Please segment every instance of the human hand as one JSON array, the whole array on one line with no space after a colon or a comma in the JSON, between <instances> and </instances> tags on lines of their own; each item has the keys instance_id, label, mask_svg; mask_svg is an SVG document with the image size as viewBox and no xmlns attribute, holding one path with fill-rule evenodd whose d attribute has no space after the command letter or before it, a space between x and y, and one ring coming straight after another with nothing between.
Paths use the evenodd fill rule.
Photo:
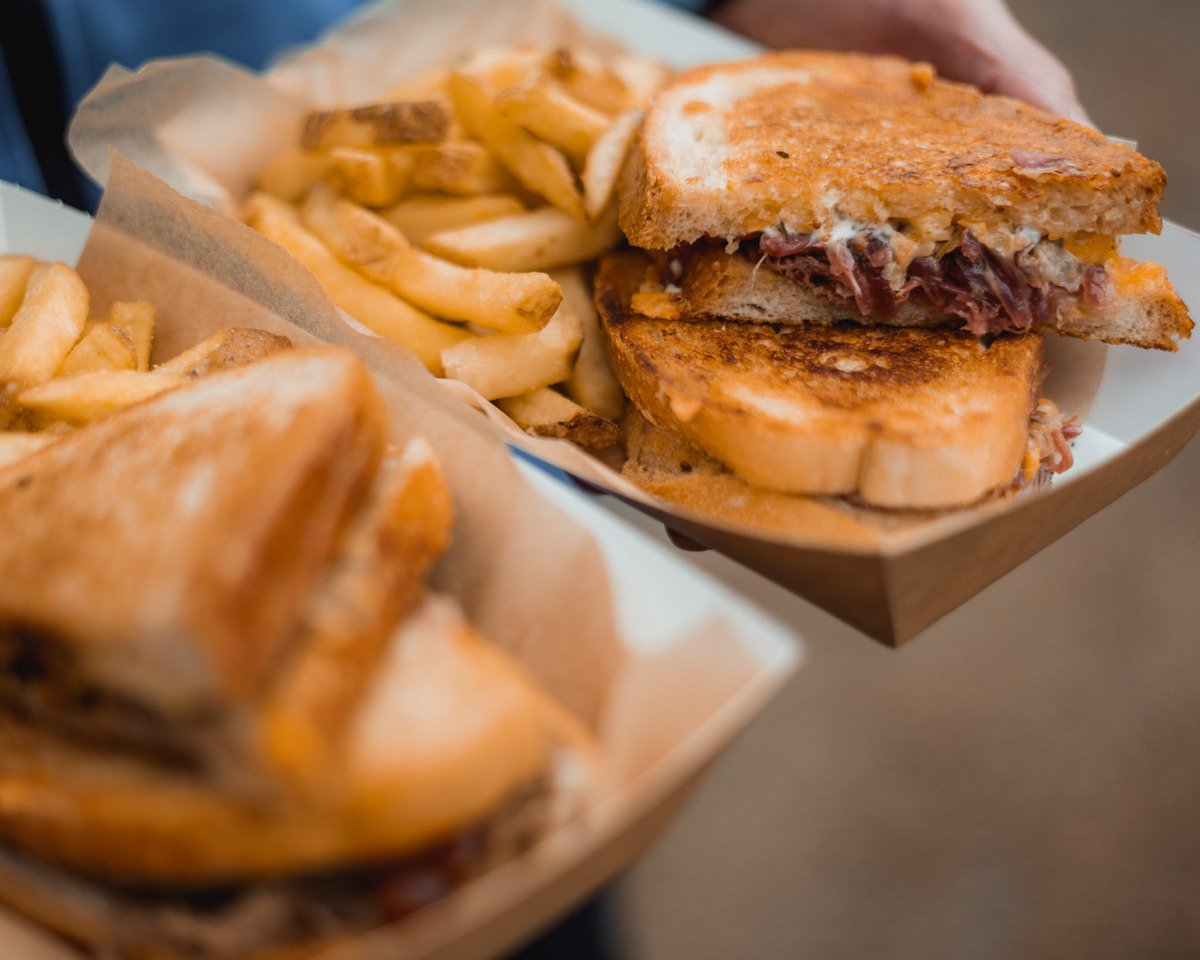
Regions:
<instances>
[{"instance_id":1,"label":"human hand","mask_svg":"<svg viewBox=\"0 0 1200 960\"><path fill-rule=\"evenodd\" d=\"M1073 79L1063 64L1018 24L1003 0L726 0L715 9L713 19L731 29L773 47L805 47L895 54L932 63L939 73L951 79L972 83L987 91L1008 95L1086 124L1092 124L1076 95Z\"/></svg>"}]
</instances>

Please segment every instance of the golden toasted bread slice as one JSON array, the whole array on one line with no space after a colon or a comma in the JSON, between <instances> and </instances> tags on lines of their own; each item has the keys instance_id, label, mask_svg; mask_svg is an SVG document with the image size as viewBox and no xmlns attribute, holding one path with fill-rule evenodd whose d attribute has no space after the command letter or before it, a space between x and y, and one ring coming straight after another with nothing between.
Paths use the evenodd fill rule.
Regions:
<instances>
[{"instance_id":1,"label":"golden toasted bread slice","mask_svg":"<svg viewBox=\"0 0 1200 960\"><path fill-rule=\"evenodd\" d=\"M645 275L645 257L621 252L603 260L597 278L597 298L614 370L633 403L650 421L684 437L754 486L786 493L856 495L872 505L895 508L937 508L970 504L1012 481L1023 459L1030 417L1042 375L1042 344L1040 336L998 338L988 346L973 336L953 331L846 326L819 328L784 327L705 320L689 322L650 319L631 312L628 303Z\"/></svg>"},{"instance_id":2,"label":"golden toasted bread slice","mask_svg":"<svg viewBox=\"0 0 1200 960\"><path fill-rule=\"evenodd\" d=\"M0 834L6 842L53 864L109 879L197 889L241 879L311 872L403 854L433 845L486 818L507 798L544 773L554 741L548 699L511 660L475 632L450 601L433 598L422 603L399 629L391 631L382 657L354 708L338 760L339 789L284 804L266 805L236 797L208 778L137 758L93 750L9 719L0 724Z\"/></svg>"},{"instance_id":3,"label":"golden toasted bread slice","mask_svg":"<svg viewBox=\"0 0 1200 960\"><path fill-rule=\"evenodd\" d=\"M329 791L336 782L329 770L336 764L346 730L395 626L423 597L426 574L449 543L453 519L451 492L431 447L425 440L414 440L403 452L388 454L365 505L348 525L322 579L308 599L301 633L271 684L261 719L265 753L301 787Z\"/></svg>"},{"instance_id":4,"label":"golden toasted bread slice","mask_svg":"<svg viewBox=\"0 0 1200 960\"><path fill-rule=\"evenodd\" d=\"M677 435L646 421L637 410L631 408L623 419L622 426L627 459L621 471L623 477L650 494L703 519L750 529L769 538L796 537L841 549L877 548L886 534L920 525L939 515L928 511L881 510L853 503L839 497L795 495L754 487L727 469L723 464Z\"/></svg>"},{"instance_id":5,"label":"golden toasted bread slice","mask_svg":"<svg viewBox=\"0 0 1200 960\"><path fill-rule=\"evenodd\" d=\"M258 698L301 623L304 601L321 578L334 546L375 480L385 439L384 411L366 370L351 354L329 350L282 352L251 365L203 377L67 436L0 472L0 630L7 658L33 656L40 666L28 677L41 682L59 714L92 710L97 716L78 732L105 727L155 736L167 729L211 732Z\"/></svg>"},{"instance_id":6,"label":"golden toasted bread slice","mask_svg":"<svg viewBox=\"0 0 1200 960\"><path fill-rule=\"evenodd\" d=\"M837 221L872 223L903 219L931 238L946 233L954 222L1003 222L1058 237L1080 232L1113 235L1157 230L1164 175L1158 164L1084 126L1004 97L983 94L973 87L937 78L929 66L891 57L817 52L789 52L687 71L663 89L649 109L621 191L621 224L633 245L662 251L706 236L730 240L768 229L781 221L804 231Z\"/></svg>"}]
</instances>

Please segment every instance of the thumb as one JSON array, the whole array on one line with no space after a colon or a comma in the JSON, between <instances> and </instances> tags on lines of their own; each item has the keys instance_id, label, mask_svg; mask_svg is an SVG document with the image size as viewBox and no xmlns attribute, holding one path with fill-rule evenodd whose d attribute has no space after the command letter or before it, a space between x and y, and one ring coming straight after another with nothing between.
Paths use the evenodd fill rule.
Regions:
<instances>
[{"instance_id":1,"label":"thumb","mask_svg":"<svg viewBox=\"0 0 1200 960\"><path fill-rule=\"evenodd\" d=\"M1032 105L1089 126L1095 126L1078 98L1073 79L1065 66L1031 37L1026 35L1018 42L1025 50L1015 49L1005 54L1001 66L993 76L989 86L992 92L1007 95L1024 101Z\"/></svg>"}]
</instances>

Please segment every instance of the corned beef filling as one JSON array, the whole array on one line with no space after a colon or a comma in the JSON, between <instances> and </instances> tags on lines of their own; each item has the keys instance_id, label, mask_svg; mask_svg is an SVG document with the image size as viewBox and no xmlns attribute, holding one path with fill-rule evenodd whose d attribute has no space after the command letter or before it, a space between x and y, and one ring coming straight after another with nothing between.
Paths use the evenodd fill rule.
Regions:
<instances>
[{"instance_id":1,"label":"corned beef filling","mask_svg":"<svg viewBox=\"0 0 1200 960\"><path fill-rule=\"evenodd\" d=\"M1104 308L1107 295L1107 273L1102 265L1085 265L1055 242L1042 238L1008 257L982 244L969 229L963 231L959 243L939 256L914 257L903 274L894 259L893 248L881 231L864 227L846 239L825 240L813 233L793 232L781 227L742 240L742 250L765 267L855 304L862 315L890 315L899 303L920 296L942 312L962 318L965 328L976 335L1018 332L1053 323L1063 312Z\"/></svg>"}]
</instances>

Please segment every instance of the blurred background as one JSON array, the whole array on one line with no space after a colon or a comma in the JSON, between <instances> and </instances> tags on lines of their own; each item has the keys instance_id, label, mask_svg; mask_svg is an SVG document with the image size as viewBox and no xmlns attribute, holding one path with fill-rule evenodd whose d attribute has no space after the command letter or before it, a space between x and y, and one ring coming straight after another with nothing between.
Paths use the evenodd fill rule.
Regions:
<instances>
[{"instance_id":1,"label":"blurred background","mask_svg":"<svg viewBox=\"0 0 1200 960\"><path fill-rule=\"evenodd\" d=\"M807 665L713 771L669 833L619 886L627 954L637 960L809 958L1184 960L1200 955L1200 443L1195 440L1171 466L898 651L883 648L799 599L709 553L694 560L796 625L808 638ZM1200 230L1200 5L1193 0L1011 0L1017 17L1073 69L1084 104L1103 131L1134 139L1169 172L1164 215Z\"/></svg>"}]
</instances>

